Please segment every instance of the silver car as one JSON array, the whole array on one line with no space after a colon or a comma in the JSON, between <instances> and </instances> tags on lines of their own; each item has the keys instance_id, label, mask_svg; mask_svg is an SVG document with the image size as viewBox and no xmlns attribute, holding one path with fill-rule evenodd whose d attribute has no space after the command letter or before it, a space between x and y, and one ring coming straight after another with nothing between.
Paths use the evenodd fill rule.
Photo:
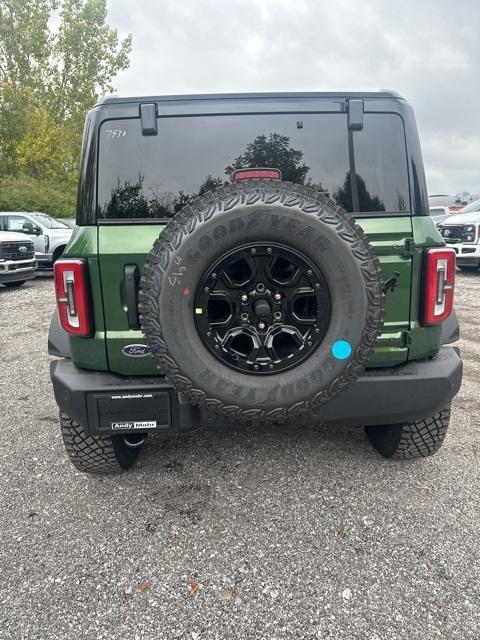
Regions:
<instances>
[{"instance_id":1,"label":"silver car","mask_svg":"<svg viewBox=\"0 0 480 640\"><path fill-rule=\"evenodd\" d=\"M61 256L74 230L62 222L43 213L37 212L0 212L0 231L12 231L24 234L33 241L35 250L35 257L40 267L50 266Z\"/></svg>"}]
</instances>

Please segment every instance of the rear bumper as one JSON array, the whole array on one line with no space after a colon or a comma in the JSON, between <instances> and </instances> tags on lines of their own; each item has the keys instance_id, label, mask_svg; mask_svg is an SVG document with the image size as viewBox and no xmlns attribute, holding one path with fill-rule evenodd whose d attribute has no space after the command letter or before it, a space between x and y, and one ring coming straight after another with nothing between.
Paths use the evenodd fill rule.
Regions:
<instances>
[{"instance_id":1,"label":"rear bumper","mask_svg":"<svg viewBox=\"0 0 480 640\"><path fill-rule=\"evenodd\" d=\"M156 423L141 430L174 431L190 430L200 424L200 412L183 399L162 377L128 377L102 372L95 372L78 369L68 358L50 362L50 375L57 404L61 410L80 423L88 434L97 434L120 433L142 429L137 423Z\"/></svg>"},{"instance_id":2,"label":"rear bumper","mask_svg":"<svg viewBox=\"0 0 480 640\"><path fill-rule=\"evenodd\" d=\"M176 431L188 430L203 424L210 424L215 421L190 405L161 377L150 378L136 377L129 378L107 373L98 373L78 369L68 360L56 360L51 363L51 378L57 403L60 409L82 424L89 434L101 434L139 430ZM385 425L426 418L448 405L460 388L462 376L462 362L457 348L444 346L433 360L408 363L391 369L380 369L368 370L346 391L326 405L316 414L302 418L302 422L324 422L348 426Z\"/></svg>"}]
</instances>

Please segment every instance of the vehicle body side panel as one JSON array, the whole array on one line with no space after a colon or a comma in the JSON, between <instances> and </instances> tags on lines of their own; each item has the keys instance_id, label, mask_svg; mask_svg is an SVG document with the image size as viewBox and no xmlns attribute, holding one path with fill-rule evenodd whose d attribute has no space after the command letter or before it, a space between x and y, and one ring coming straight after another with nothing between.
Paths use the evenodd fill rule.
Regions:
<instances>
[{"instance_id":1,"label":"vehicle body side panel","mask_svg":"<svg viewBox=\"0 0 480 640\"><path fill-rule=\"evenodd\" d=\"M130 375L155 374L157 370L150 356L144 357L127 357L122 351L123 347L130 344L144 344L144 338L140 329L134 330L130 329L128 324L124 285L124 267L128 264L135 264L142 271L148 254L155 240L163 229L164 225L109 226L98 226L99 261L103 285L103 296L105 313L107 348L108 358L111 371Z\"/></svg>"}]
</instances>

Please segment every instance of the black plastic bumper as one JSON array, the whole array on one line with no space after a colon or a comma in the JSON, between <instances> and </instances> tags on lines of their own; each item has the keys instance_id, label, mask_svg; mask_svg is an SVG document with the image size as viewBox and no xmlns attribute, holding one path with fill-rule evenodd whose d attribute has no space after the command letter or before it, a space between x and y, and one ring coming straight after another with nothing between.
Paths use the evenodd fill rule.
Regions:
<instances>
[{"instance_id":1,"label":"black plastic bumper","mask_svg":"<svg viewBox=\"0 0 480 640\"><path fill-rule=\"evenodd\" d=\"M151 378L137 377L128 377L102 372L96 372L79 369L69 359L52 361L50 365L50 375L54 390L55 398L59 408L81 424L88 434L99 434L154 430L159 431L180 431L192 429L200 424L200 411L185 401L161 376Z\"/></svg>"},{"instance_id":2,"label":"black plastic bumper","mask_svg":"<svg viewBox=\"0 0 480 640\"><path fill-rule=\"evenodd\" d=\"M174 391L162 377L145 378L139 377L128 378L113 374L92 372L78 369L68 360L58 360L51 363L51 378L57 403L61 410L82 424L89 434L122 432L137 430L176 431L188 430L203 424L211 424L213 420L193 407ZM329 403L318 414L301 418L301 422L325 422L350 426L383 425L426 418L449 404L460 388L462 373L462 364L457 347L442 347L437 356L432 360L411 362L394 368L367 370L351 387Z\"/></svg>"}]
</instances>

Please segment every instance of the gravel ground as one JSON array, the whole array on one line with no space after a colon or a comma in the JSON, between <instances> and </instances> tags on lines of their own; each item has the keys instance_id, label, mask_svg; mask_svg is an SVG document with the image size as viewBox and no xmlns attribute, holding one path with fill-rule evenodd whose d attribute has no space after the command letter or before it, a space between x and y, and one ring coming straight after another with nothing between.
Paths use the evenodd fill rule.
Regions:
<instances>
[{"instance_id":1,"label":"gravel ground","mask_svg":"<svg viewBox=\"0 0 480 640\"><path fill-rule=\"evenodd\" d=\"M1 361L4 369L0 381L0 429L4 439L0 447L0 638L31 639L227 639L319 638L376 640L445 638L451 640L480 638L479 559L480 438L478 430L480 335L480 272L458 276L457 310L463 329L464 384L454 404L450 431L443 449L433 458L412 463L384 461L370 448L361 430L335 430L324 427L233 430L151 439L134 470L120 477L93 478L77 473L67 460L60 437L55 404L49 382L46 337L54 302L51 279L38 279L15 291L0 288Z\"/></svg>"}]
</instances>

